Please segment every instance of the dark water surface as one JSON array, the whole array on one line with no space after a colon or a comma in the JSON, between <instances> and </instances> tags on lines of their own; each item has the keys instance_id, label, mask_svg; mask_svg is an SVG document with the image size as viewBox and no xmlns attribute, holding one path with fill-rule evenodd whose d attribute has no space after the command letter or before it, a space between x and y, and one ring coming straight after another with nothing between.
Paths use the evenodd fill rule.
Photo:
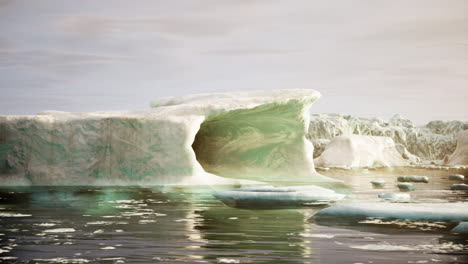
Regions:
<instances>
[{"instance_id":1,"label":"dark water surface","mask_svg":"<svg viewBox=\"0 0 468 264\"><path fill-rule=\"evenodd\" d=\"M12 187L0 189L0 263L7 263L468 263L468 235L451 233L443 224L429 223L378 225L367 224L343 226L330 223L315 223L309 218L321 208L315 207L280 209L241 209L229 207L210 196L215 187L198 187L180 189L165 187ZM350 200L378 201L376 195L381 192L396 191L394 179L403 172L398 170L354 171L332 170L323 173L348 181L353 189ZM454 183L445 178L451 171L413 169L409 174L428 175L432 181L428 184L420 183L415 184L417 189L412 195L415 201L468 201L466 191L449 191L449 186ZM383 190L372 189L368 181L377 178L387 180L388 187Z\"/></svg>"}]
</instances>

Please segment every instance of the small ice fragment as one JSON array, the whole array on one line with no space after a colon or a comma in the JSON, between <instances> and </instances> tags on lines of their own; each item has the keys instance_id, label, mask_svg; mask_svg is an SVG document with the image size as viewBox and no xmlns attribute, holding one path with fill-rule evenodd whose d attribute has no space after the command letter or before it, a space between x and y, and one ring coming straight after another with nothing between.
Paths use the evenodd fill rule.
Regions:
<instances>
[{"instance_id":1,"label":"small ice fragment","mask_svg":"<svg viewBox=\"0 0 468 264\"><path fill-rule=\"evenodd\" d=\"M463 231L463 233L468 232L468 222L461 222L450 231L454 232L458 232L462 233Z\"/></svg>"},{"instance_id":2,"label":"small ice fragment","mask_svg":"<svg viewBox=\"0 0 468 264\"><path fill-rule=\"evenodd\" d=\"M34 224L37 226L49 227L57 225L54 223L40 223L38 224Z\"/></svg>"},{"instance_id":3,"label":"small ice fragment","mask_svg":"<svg viewBox=\"0 0 468 264\"><path fill-rule=\"evenodd\" d=\"M410 200L410 194L406 193L382 193L378 195L379 198L389 200Z\"/></svg>"},{"instance_id":4,"label":"small ice fragment","mask_svg":"<svg viewBox=\"0 0 468 264\"><path fill-rule=\"evenodd\" d=\"M310 238L328 238L328 239L336 237L334 236L336 235L326 234L315 234L303 233L298 234L303 237Z\"/></svg>"},{"instance_id":5,"label":"small ice fragment","mask_svg":"<svg viewBox=\"0 0 468 264\"><path fill-rule=\"evenodd\" d=\"M386 183L386 181L382 179L378 180L371 181L372 186L375 188L384 188Z\"/></svg>"},{"instance_id":6,"label":"small ice fragment","mask_svg":"<svg viewBox=\"0 0 468 264\"><path fill-rule=\"evenodd\" d=\"M95 230L93 233L97 234L98 233L102 233L105 231L101 229L97 229L99 230Z\"/></svg>"},{"instance_id":7,"label":"small ice fragment","mask_svg":"<svg viewBox=\"0 0 468 264\"><path fill-rule=\"evenodd\" d=\"M223 258L218 258L218 263L240 263L240 260L235 259Z\"/></svg>"},{"instance_id":8,"label":"small ice fragment","mask_svg":"<svg viewBox=\"0 0 468 264\"><path fill-rule=\"evenodd\" d=\"M427 176L409 175L403 175L405 176L400 176L396 179L400 182L420 182L427 183L429 182L429 178Z\"/></svg>"},{"instance_id":9,"label":"small ice fragment","mask_svg":"<svg viewBox=\"0 0 468 264\"><path fill-rule=\"evenodd\" d=\"M468 190L468 184L453 184L451 187L452 190Z\"/></svg>"},{"instance_id":10,"label":"small ice fragment","mask_svg":"<svg viewBox=\"0 0 468 264\"><path fill-rule=\"evenodd\" d=\"M55 229L50 229L43 231L46 233L66 233L73 232L77 231L73 228L59 228Z\"/></svg>"},{"instance_id":11,"label":"small ice fragment","mask_svg":"<svg viewBox=\"0 0 468 264\"><path fill-rule=\"evenodd\" d=\"M111 250L116 249L114 248L116 247L109 246L101 248L103 250Z\"/></svg>"},{"instance_id":12,"label":"small ice fragment","mask_svg":"<svg viewBox=\"0 0 468 264\"><path fill-rule=\"evenodd\" d=\"M0 217L27 217L32 216L31 214L27 214L13 213L0 213Z\"/></svg>"},{"instance_id":13,"label":"small ice fragment","mask_svg":"<svg viewBox=\"0 0 468 264\"><path fill-rule=\"evenodd\" d=\"M401 191L411 191L415 190L414 185L410 183L404 182L402 183L398 183L397 186L400 190Z\"/></svg>"},{"instance_id":14,"label":"small ice fragment","mask_svg":"<svg viewBox=\"0 0 468 264\"><path fill-rule=\"evenodd\" d=\"M465 177L463 176L465 175L457 174L452 174L448 176L448 179L451 180L458 180L463 181Z\"/></svg>"}]
</instances>

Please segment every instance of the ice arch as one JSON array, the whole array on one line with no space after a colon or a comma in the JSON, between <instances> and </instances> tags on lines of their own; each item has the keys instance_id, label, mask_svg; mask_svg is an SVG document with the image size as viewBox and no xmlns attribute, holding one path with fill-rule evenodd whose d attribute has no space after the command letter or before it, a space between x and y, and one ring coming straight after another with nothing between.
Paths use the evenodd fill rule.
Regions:
<instances>
[{"instance_id":1,"label":"ice arch","mask_svg":"<svg viewBox=\"0 0 468 264\"><path fill-rule=\"evenodd\" d=\"M164 98L154 101L151 109L144 111L123 111L80 113L73 113L50 111L31 116L0 116L0 173L3 185L12 184L53 184L58 185L81 184L210 184L225 183L225 177L240 179L263 180L303 180L321 182L329 180L315 172L312 157L313 146L304 138L309 122L308 108L320 95L317 91L305 89L264 91L218 94L209 94Z\"/></svg>"}]
</instances>

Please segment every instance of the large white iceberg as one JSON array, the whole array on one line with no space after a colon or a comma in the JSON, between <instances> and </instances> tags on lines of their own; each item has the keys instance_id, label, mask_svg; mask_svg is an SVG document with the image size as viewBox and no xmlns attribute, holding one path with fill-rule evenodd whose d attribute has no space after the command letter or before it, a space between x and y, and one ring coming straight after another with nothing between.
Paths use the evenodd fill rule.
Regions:
<instances>
[{"instance_id":1,"label":"large white iceberg","mask_svg":"<svg viewBox=\"0 0 468 264\"><path fill-rule=\"evenodd\" d=\"M390 137L376 136L348 135L345 136L339 136L332 139L320 156L315 159L314 158L315 166L320 167L337 167L341 166L352 167L370 167L383 166L387 167L392 166L404 166L409 164L396 149L394 141Z\"/></svg>"},{"instance_id":2,"label":"large white iceberg","mask_svg":"<svg viewBox=\"0 0 468 264\"><path fill-rule=\"evenodd\" d=\"M468 130L463 130L465 131L460 132L457 137L457 145L455 151L449 156L445 159L445 163L452 166L457 165L468 165Z\"/></svg>"},{"instance_id":3,"label":"large white iceberg","mask_svg":"<svg viewBox=\"0 0 468 264\"><path fill-rule=\"evenodd\" d=\"M290 90L262 91L224 94L208 94L183 97L163 98L152 103L153 108L145 111L124 111L76 113L49 111L29 116L0 116L0 173L3 184L139 184L206 184L227 183L220 176L239 179L283 181L292 181L296 180L318 182L331 180L316 173L312 158L313 146L305 137L309 124L309 107L320 95L317 91L306 89L292 89Z\"/></svg>"}]
</instances>

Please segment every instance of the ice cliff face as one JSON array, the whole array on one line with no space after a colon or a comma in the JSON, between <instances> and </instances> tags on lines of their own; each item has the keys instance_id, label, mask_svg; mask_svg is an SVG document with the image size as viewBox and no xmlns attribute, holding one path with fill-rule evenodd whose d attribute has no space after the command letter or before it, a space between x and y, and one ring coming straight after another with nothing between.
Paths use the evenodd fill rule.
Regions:
<instances>
[{"instance_id":1,"label":"ice cliff face","mask_svg":"<svg viewBox=\"0 0 468 264\"><path fill-rule=\"evenodd\" d=\"M445 160L444 160L446 164L453 166L460 165L467 165L468 163L468 130L463 130L465 131L460 132L457 137L457 145L455 150L452 155L447 156Z\"/></svg>"},{"instance_id":2,"label":"ice cliff face","mask_svg":"<svg viewBox=\"0 0 468 264\"><path fill-rule=\"evenodd\" d=\"M313 143L315 148L314 157L318 157L323 151L332 138L337 136L354 134L359 135L384 136L392 138L397 144L397 148L402 155L411 162L416 163L422 160L440 160L454 151L456 146L456 134L468 128L468 123L459 121L432 121L422 127L416 127L410 120L404 119L397 115L389 120L385 120L380 118L362 118L336 114L315 114L311 116L308 137Z\"/></svg>"},{"instance_id":3,"label":"ice cliff face","mask_svg":"<svg viewBox=\"0 0 468 264\"><path fill-rule=\"evenodd\" d=\"M213 184L226 182L223 177L254 180L297 180L324 181L329 180L315 172L312 158L313 146L305 137L309 123L309 107L321 95L315 90L290 90L262 91L245 93L211 94L161 99L152 103L153 109L145 111L121 111L88 113L46 112L30 116L0 116L0 173L3 184L158 184Z\"/></svg>"},{"instance_id":4,"label":"ice cliff face","mask_svg":"<svg viewBox=\"0 0 468 264\"><path fill-rule=\"evenodd\" d=\"M319 157L314 160L316 167L378 167L403 166L408 165L408 161L404 159L400 153L396 149L394 141L390 137L376 136L350 135L334 137Z\"/></svg>"}]
</instances>

